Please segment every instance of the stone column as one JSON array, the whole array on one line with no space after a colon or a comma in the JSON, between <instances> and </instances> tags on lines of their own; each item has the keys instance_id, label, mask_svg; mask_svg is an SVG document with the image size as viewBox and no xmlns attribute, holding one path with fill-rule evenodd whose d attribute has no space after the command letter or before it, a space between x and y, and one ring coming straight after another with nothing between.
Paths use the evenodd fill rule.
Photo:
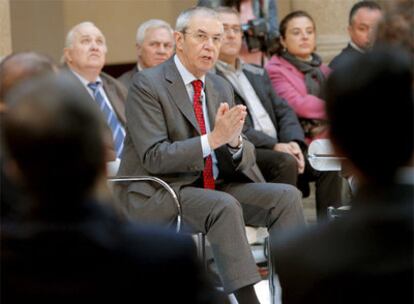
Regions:
<instances>
[{"instance_id":1,"label":"stone column","mask_svg":"<svg viewBox=\"0 0 414 304\"><path fill-rule=\"evenodd\" d=\"M327 63L345 47L349 40L348 34L347 33L348 19L349 12L353 4L357 2L357 0L291 0L291 10L303 10L309 13L315 20L317 32L317 53L322 56L324 62Z\"/></svg>"},{"instance_id":2,"label":"stone column","mask_svg":"<svg viewBox=\"0 0 414 304\"><path fill-rule=\"evenodd\" d=\"M0 59L5 56L11 53L12 51L11 35L10 18L10 9L9 0L0 0Z\"/></svg>"}]
</instances>

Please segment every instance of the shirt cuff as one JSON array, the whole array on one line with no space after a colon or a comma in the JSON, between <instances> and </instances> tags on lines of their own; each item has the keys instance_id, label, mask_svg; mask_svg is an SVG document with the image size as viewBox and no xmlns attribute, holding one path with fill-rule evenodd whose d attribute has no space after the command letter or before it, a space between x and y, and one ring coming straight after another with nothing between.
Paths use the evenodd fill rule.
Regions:
<instances>
[{"instance_id":1,"label":"shirt cuff","mask_svg":"<svg viewBox=\"0 0 414 304\"><path fill-rule=\"evenodd\" d=\"M208 139L208 134L205 134L200 137L201 139L202 150L203 154L203 158L205 158L211 154L212 152L212 150L209 144Z\"/></svg>"},{"instance_id":2,"label":"shirt cuff","mask_svg":"<svg viewBox=\"0 0 414 304\"><path fill-rule=\"evenodd\" d=\"M228 145L227 146L229 151L232 155L232 157L235 161L236 160L240 159L242 155L243 145L243 139L241 135L240 135L239 139L239 143L238 147L234 148Z\"/></svg>"}]
</instances>

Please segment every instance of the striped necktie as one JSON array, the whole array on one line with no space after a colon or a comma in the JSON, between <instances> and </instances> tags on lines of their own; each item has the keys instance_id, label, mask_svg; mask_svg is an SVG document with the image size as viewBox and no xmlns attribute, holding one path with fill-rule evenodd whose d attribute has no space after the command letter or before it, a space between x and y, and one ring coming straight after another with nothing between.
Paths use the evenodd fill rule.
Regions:
<instances>
[{"instance_id":1,"label":"striped necktie","mask_svg":"<svg viewBox=\"0 0 414 304\"><path fill-rule=\"evenodd\" d=\"M125 132L120 122L117 117L116 113L112 110L105 100L99 89L102 83L99 82L92 82L87 85L93 92L95 100L97 103L100 109L104 114L107 123L110 127L113 135L114 144L116 152L117 157L119 158L121 154L123 147L123 143L125 135Z\"/></svg>"},{"instance_id":2,"label":"striped necktie","mask_svg":"<svg viewBox=\"0 0 414 304\"><path fill-rule=\"evenodd\" d=\"M203 85L201 80L196 80L191 83L194 90L193 105L196 118L199 125L200 129L202 135L206 134L206 130L203 112L201 99L202 85ZM205 164L203 172L203 184L204 188L209 189L215 189L215 184L213 175L212 160L212 156L210 155L205 158Z\"/></svg>"}]
</instances>

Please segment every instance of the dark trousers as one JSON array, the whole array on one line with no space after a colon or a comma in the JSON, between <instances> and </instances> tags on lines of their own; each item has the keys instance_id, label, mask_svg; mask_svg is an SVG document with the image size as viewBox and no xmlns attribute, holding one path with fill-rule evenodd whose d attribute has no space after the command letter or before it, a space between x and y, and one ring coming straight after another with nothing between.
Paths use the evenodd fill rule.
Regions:
<instances>
[{"instance_id":1,"label":"dark trousers","mask_svg":"<svg viewBox=\"0 0 414 304\"><path fill-rule=\"evenodd\" d=\"M337 207L342 206L341 197L343 183L343 179L337 171L330 171L322 172L314 170L306 159L305 172L298 176L297 169L296 159L292 155L282 152L275 151L268 149L264 149L256 148L256 161L264 176L267 182L291 184L298 187L302 192L304 197L309 196L309 182L315 182L315 187L316 209L318 221L327 219L327 207L332 206Z\"/></svg>"}]
</instances>

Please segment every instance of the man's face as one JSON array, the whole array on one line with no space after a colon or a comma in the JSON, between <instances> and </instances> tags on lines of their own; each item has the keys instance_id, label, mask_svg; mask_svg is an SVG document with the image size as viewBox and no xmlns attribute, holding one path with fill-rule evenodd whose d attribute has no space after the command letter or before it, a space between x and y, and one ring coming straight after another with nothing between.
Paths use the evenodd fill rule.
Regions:
<instances>
[{"instance_id":1,"label":"man's face","mask_svg":"<svg viewBox=\"0 0 414 304\"><path fill-rule=\"evenodd\" d=\"M140 64L143 68L148 68L153 67L165 61L170 58L173 53L174 49L174 42L173 37L171 32L164 28L157 28L153 29L149 29L146 31L144 40L141 46L137 44L137 50L138 60Z\"/></svg>"},{"instance_id":2,"label":"man's face","mask_svg":"<svg viewBox=\"0 0 414 304\"><path fill-rule=\"evenodd\" d=\"M219 58L224 61L228 63L235 60L238 56L242 45L242 37L243 33L241 28L240 21L237 15L230 13L220 13L219 16L220 21L223 23L224 33L223 40L221 45Z\"/></svg>"},{"instance_id":3,"label":"man's face","mask_svg":"<svg viewBox=\"0 0 414 304\"><path fill-rule=\"evenodd\" d=\"M351 40L359 47L363 49L367 49L371 48L374 42L375 38L374 36L376 28L382 16L381 11L376 9L360 8L355 14L351 22L351 25L348 26L348 30Z\"/></svg>"},{"instance_id":4,"label":"man's face","mask_svg":"<svg viewBox=\"0 0 414 304\"><path fill-rule=\"evenodd\" d=\"M105 58L107 50L105 38L99 29L91 25L86 25L81 27L74 33L72 46L64 49L65 59L67 64L76 71L81 74L89 70L101 70L105 63Z\"/></svg>"},{"instance_id":5,"label":"man's face","mask_svg":"<svg viewBox=\"0 0 414 304\"><path fill-rule=\"evenodd\" d=\"M175 32L176 46L177 54L183 64L194 76L199 78L207 73L216 63L221 45L223 33L223 26L221 22L214 18L201 15L196 15L191 18L187 28L184 33L179 32Z\"/></svg>"}]
</instances>

